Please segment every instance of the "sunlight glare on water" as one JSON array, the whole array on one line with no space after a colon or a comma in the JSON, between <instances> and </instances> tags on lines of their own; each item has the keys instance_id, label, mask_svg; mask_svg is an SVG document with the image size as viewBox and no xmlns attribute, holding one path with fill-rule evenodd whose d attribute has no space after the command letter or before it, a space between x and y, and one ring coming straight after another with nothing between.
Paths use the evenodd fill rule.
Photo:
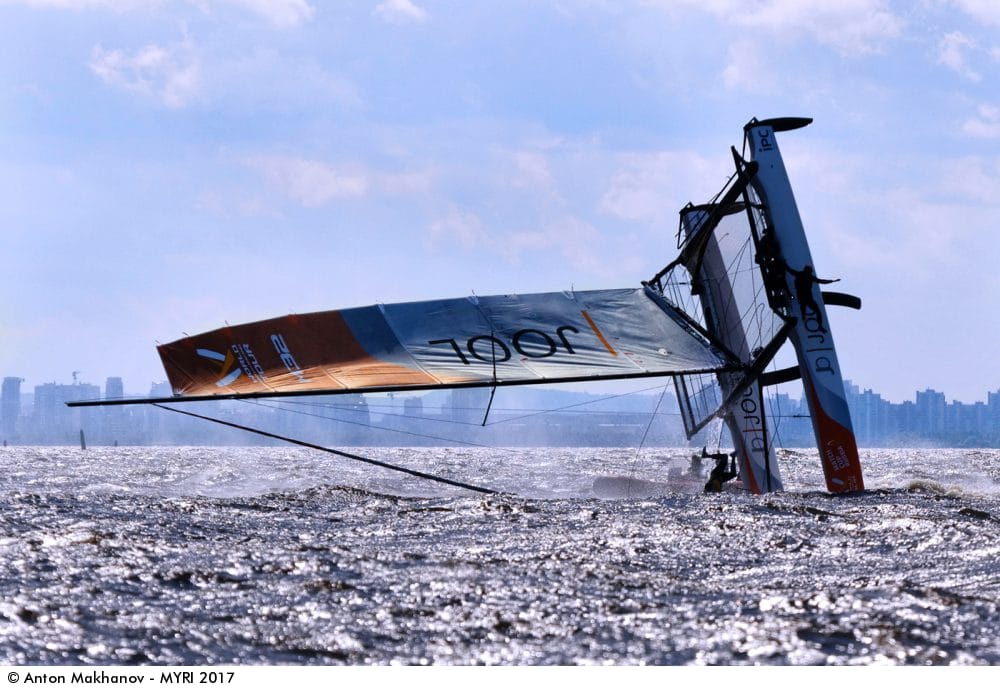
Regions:
<instances>
[{"instance_id":1,"label":"sunlight glare on water","mask_svg":"<svg viewBox=\"0 0 1000 691\"><path fill-rule=\"evenodd\" d=\"M315 452L290 448L10 448L0 451L0 558L0 661L6 664L420 663L563 664L947 664L1000 663L1000 537L1000 452L989 450L891 449L862 451L868 491L839 498L826 494L815 451L785 450L778 452L787 491L764 496L703 494L687 472L690 449L407 449L358 449L360 454L497 489L499 495L482 495Z\"/></svg>"}]
</instances>

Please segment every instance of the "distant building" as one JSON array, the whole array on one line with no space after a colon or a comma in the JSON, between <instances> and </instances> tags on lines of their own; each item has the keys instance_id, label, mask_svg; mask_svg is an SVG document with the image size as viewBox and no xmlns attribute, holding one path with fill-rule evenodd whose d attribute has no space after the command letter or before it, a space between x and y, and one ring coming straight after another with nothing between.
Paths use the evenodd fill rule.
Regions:
<instances>
[{"instance_id":1,"label":"distant building","mask_svg":"<svg viewBox=\"0 0 1000 691\"><path fill-rule=\"evenodd\" d=\"M142 406L141 410L142 418L142 426L146 435L146 443L156 444L161 443L176 443L183 440L181 420L179 415L166 412L153 406ZM172 388L168 382L153 382L147 395L151 398L161 398L173 395Z\"/></svg>"},{"instance_id":2,"label":"distant building","mask_svg":"<svg viewBox=\"0 0 1000 691\"><path fill-rule=\"evenodd\" d=\"M103 409L103 441L107 443L116 444L126 439L131 431L128 424L130 413L124 406L108 406ZM105 386L105 398L111 400L124 398L124 387L122 377L108 377Z\"/></svg>"},{"instance_id":3,"label":"distant building","mask_svg":"<svg viewBox=\"0 0 1000 691\"><path fill-rule=\"evenodd\" d=\"M1000 390L988 393L987 406L987 416L988 442L995 445L1000 445Z\"/></svg>"},{"instance_id":4,"label":"distant building","mask_svg":"<svg viewBox=\"0 0 1000 691\"><path fill-rule=\"evenodd\" d=\"M408 417L420 417L424 414L422 397L410 397L403 400L404 407L403 410L403 414Z\"/></svg>"},{"instance_id":5,"label":"distant building","mask_svg":"<svg viewBox=\"0 0 1000 691\"><path fill-rule=\"evenodd\" d=\"M0 432L5 440L17 440L19 423L21 412L21 399L20 386L23 380L18 377L5 377L2 386L2 392L0 392Z\"/></svg>"},{"instance_id":6,"label":"distant building","mask_svg":"<svg viewBox=\"0 0 1000 691\"><path fill-rule=\"evenodd\" d=\"M54 443L73 443L79 439L79 433L82 429L93 437L98 432L97 413L95 408L70 408L65 404L70 401L100 399L100 387L84 383L64 384L49 383L35 387L33 419L34 437Z\"/></svg>"},{"instance_id":7,"label":"distant building","mask_svg":"<svg viewBox=\"0 0 1000 691\"><path fill-rule=\"evenodd\" d=\"M448 405L449 417L454 423L471 424L481 421L484 413L489 396L489 392L484 389L460 388L451 390Z\"/></svg>"},{"instance_id":8,"label":"distant building","mask_svg":"<svg viewBox=\"0 0 1000 691\"><path fill-rule=\"evenodd\" d=\"M922 432L928 437L939 437L944 434L946 423L946 402L944 393L930 389L916 393L916 403L918 422Z\"/></svg>"},{"instance_id":9,"label":"distant building","mask_svg":"<svg viewBox=\"0 0 1000 691\"><path fill-rule=\"evenodd\" d=\"M110 399L120 399L124 397L124 387L122 377L108 377L106 381L105 390L105 398Z\"/></svg>"}]
</instances>

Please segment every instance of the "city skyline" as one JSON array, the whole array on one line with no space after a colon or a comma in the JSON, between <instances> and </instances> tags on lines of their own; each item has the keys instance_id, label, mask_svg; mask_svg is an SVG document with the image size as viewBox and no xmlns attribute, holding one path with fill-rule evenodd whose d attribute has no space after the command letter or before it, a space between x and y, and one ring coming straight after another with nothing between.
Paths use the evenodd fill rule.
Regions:
<instances>
[{"instance_id":1,"label":"city skyline","mask_svg":"<svg viewBox=\"0 0 1000 691\"><path fill-rule=\"evenodd\" d=\"M123 377L111 375L105 381L117 381L121 388L114 391L115 395L104 395L103 398L134 398L152 396L173 396L165 379L151 380L148 388L139 390L126 383ZM930 391L943 395L949 403L971 404L988 402L991 396L1000 393L1000 385L996 389L982 391L982 397L965 400L949 396L947 391L940 391L926 385L922 388L914 388L911 398L895 399L884 399L891 403L915 402L919 394ZM646 383L626 382L622 383L608 382L595 382L590 385L590 389L615 389L613 395L632 393L638 395L655 387L648 382L661 381L660 377L641 381ZM525 384L524 388L552 389L569 393L591 393L584 387L569 385L542 385L534 386ZM15 375L0 374L1 379L17 379L31 387L51 384L63 386L70 386L65 382L61 382L50 376L42 381L34 384L25 378ZM845 376L845 387L882 394L871 387L858 383L849 376ZM784 384L776 388L776 393L788 395L790 390L797 393L793 398L801 398L801 386ZM82 386L97 386L81 379L72 383ZM425 394L418 392L404 394L418 397ZM81 371L75 371L70 374L81 375ZM622 390L623 384L631 388Z\"/></svg>"},{"instance_id":2,"label":"city skyline","mask_svg":"<svg viewBox=\"0 0 1000 691\"><path fill-rule=\"evenodd\" d=\"M494 407L488 389L461 389L406 393L394 398L379 394L351 394L303 398L307 411L275 401L248 407L237 402L207 402L197 405L199 413L239 418L240 423L274 433L338 445L377 446L443 445L558 446L631 446L639 443L640 436L651 446L695 447L722 441L709 427L687 440L675 398L661 398L649 385L631 394L602 395L549 387L517 387L504 389ZM254 445L274 443L268 439L174 415L147 405L69 408L66 401L101 398L101 387L77 380L71 384L45 383L20 392L21 377L4 376L0 401L0 432L4 445L82 444L85 435L95 445L218 444ZM847 401L859 447L923 445L1000 448L1000 391L987 393L986 401L947 403L945 393L929 389L915 392L914 399L891 403L872 390L846 382ZM814 443L809 411L802 396L773 391L766 397L766 411L776 445L807 448ZM117 399L127 394L121 377L108 377L102 396ZM154 384L145 396L169 396L168 384ZM479 424L489 408L493 419L489 429ZM649 426L658 415L665 424ZM587 412L585 421L572 413Z\"/></svg>"}]
</instances>

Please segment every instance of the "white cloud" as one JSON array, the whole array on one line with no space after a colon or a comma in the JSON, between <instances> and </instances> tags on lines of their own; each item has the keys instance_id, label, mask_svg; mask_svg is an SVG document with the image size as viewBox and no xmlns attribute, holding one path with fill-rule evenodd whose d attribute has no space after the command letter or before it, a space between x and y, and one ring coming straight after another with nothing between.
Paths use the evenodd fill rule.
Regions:
<instances>
[{"instance_id":1,"label":"white cloud","mask_svg":"<svg viewBox=\"0 0 1000 691\"><path fill-rule=\"evenodd\" d=\"M514 186L518 187L539 188L550 188L554 182L546 156L536 151L521 150L513 153L512 157L518 174L513 181Z\"/></svg>"},{"instance_id":2,"label":"white cloud","mask_svg":"<svg viewBox=\"0 0 1000 691\"><path fill-rule=\"evenodd\" d=\"M960 32L956 31L947 34L941 38L938 44L938 62L953 70L964 77L973 81L980 81L981 76L968 65L966 53L977 50L977 44L973 39Z\"/></svg>"},{"instance_id":3,"label":"white cloud","mask_svg":"<svg viewBox=\"0 0 1000 691\"><path fill-rule=\"evenodd\" d=\"M723 71L722 76L723 83L728 89L752 91L756 93L771 92L774 86L774 80L771 76L772 72L767 66L762 56L759 44L749 40L739 40L731 44L727 52L727 65Z\"/></svg>"},{"instance_id":4,"label":"white cloud","mask_svg":"<svg viewBox=\"0 0 1000 691\"><path fill-rule=\"evenodd\" d=\"M417 5L411 0L385 0L376 6L374 13L386 21L393 23L423 22L427 19L428 15L427 11Z\"/></svg>"},{"instance_id":5,"label":"white cloud","mask_svg":"<svg viewBox=\"0 0 1000 691\"><path fill-rule=\"evenodd\" d=\"M961 261L962 248L968 245L968 233L959 219L975 218L968 205L930 200L931 193L909 188L883 189L877 196L860 194L857 199L841 212L844 216L828 247L844 266L877 271L894 280L906 280L913 284L939 280L945 267L953 267ZM863 219L878 219L867 224Z\"/></svg>"},{"instance_id":6,"label":"white cloud","mask_svg":"<svg viewBox=\"0 0 1000 691\"><path fill-rule=\"evenodd\" d=\"M962 126L962 131L967 135L971 137L985 139L1000 139L1000 108L991 105L983 104L978 107L977 111L977 115L966 120Z\"/></svg>"},{"instance_id":7,"label":"white cloud","mask_svg":"<svg viewBox=\"0 0 1000 691\"><path fill-rule=\"evenodd\" d=\"M978 21L985 24L1000 25L1000 4L995 0L953 0L954 5Z\"/></svg>"},{"instance_id":8,"label":"white cloud","mask_svg":"<svg viewBox=\"0 0 1000 691\"><path fill-rule=\"evenodd\" d=\"M261 173L267 179L283 194L307 207L319 207L337 198L351 198L364 196L368 192L371 183L368 175L362 172L350 172L337 169L323 162L288 156L260 156L247 159L246 164Z\"/></svg>"},{"instance_id":9,"label":"white cloud","mask_svg":"<svg viewBox=\"0 0 1000 691\"><path fill-rule=\"evenodd\" d=\"M293 156L271 155L260 155L243 158L243 164L259 173L281 194L306 207L317 208L335 200L363 197L373 193L397 196L425 195L433 188L436 172L432 169L403 172L377 172L361 166L337 166L326 162ZM264 208L255 198L252 206L238 209L240 213L251 213ZM204 199L206 206L219 207L218 199L208 194ZM442 232L448 228L446 224L441 226Z\"/></svg>"},{"instance_id":10,"label":"white cloud","mask_svg":"<svg viewBox=\"0 0 1000 691\"><path fill-rule=\"evenodd\" d=\"M292 56L264 47L231 56L214 55L187 39L169 46L151 44L134 51L94 47L89 66L92 72L107 84L157 101L171 108L182 108L193 103L257 113L313 108L358 109L364 105L356 85L342 76L328 71L315 59Z\"/></svg>"},{"instance_id":11,"label":"white cloud","mask_svg":"<svg viewBox=\"0 0 1000 691\"><path fill-rule=\"evenodd\" d=\"M44 9L57 9L78 11L96 9L106 9L120 11L129 11L137 9L150 9L164 4L164 0L0 0L0 5L7 4L20 4L28 7Z\"/></svg>"},{"instance_id":12,"label":"white cloud","mask_svg":"<svg viewBox=\"0 0 1000 691\"><path fill-rule=\"evenodd\" d=\"M803 1L799 0L771 0L756 5L748 12L734 8L734 15L744 26L765 28L777 33L792 32L803 32L811 35L819 42L832 47L845 54L878 52L885 42L900 35L903 25L902 20L890 11L885 0L839 0L833 3L826 0Z\"/></svg>"},{"instance_id":13,"label":"white cloud","mask_svg":"<svg viewBox=\"0 0 1000 691\"><path fill-rule=\"evenodd\" d=\"M589 223L576 217L570 216L548 225L544 231L552 243L573 268L579 271L597 275L605 274L608 270L609 257L602 254L599 232Z\"/></svg>"},{"instance_id":14,"label":"white cloud","mask_svg":"<svg viewBox=\"0 0 1000 691\"><path fill-rule=\"evenodd\" d=\"M432 188L435 176L435 171L428 169L428 170L400 173L388 173L377 176L375 181L380 189L390 194L397 195L403 195L428 192Z\"/></svg>"},{"instance_id":15,"label":"white cloud","mask_svg":"<svg viewBox=\"0 0 1000 691\"><path fill-rule=\"evenodd\" d=\"M132 53L119 50L106 50L99 45L94 48L89 68L107 84L153 98L169 108L180 108L189 104L198 94L201 83L201 67L189 41L170 47L162 47L152 43Z\"/></svg>"},{"instance_id":16,"label":"white cloud","mask_svg":"<svg viewBox=\"0 0 1000 691\"><path fill-rule=\"evenodd\" d=\"M195 201L195 207L199 210L220 218L261 217L279 218L280 214L261 197L249 194L242 190L236 191L229 189L206 189L197 194Z\"/></svg>"},{"instance_id":17,"label":"white cloud","mask_svg":"<svg viewBox=\"0 0 1000 691\"><path fill-rule=\"evenodd\" d=\"M998 207L994 192L1000 185L1000 158L977 156L948 159L933 157L885 162L869 154L849 154L821 147L803 155L786 158L799 206L815 253L836 258L846 275L853 274L859 278L869 270L889 278L927 284L939 279L944 267L952 267L965 259ZM924 180L918 181L908 174L911 169L931 170Z\"/></svg>"},{"instance_id":18,"label":"white cloud","mask_svg":"<svg viewBox=\"0 0 1000 691\"><path fill-rule=\"evenodd\" d=\"M295 26L310 21L314 13L313 7L305 0L226 0L231 4L235 5L264 18L276 27L285 28Z\"/></svg>"},{"instance_id":19,"label":"white cloud","mask_svg":"<svg viewBox=\"0 0 1000 691\"><path fill-rule=\"evenodd\" d=\"M532 254L544 251L555 251L577 272L592 275L608 275L620 269L619 262L611 259L602 245L600 233L591 223L572 215L568 215L547 223L538 231L515 232L505 237L503 243L496 243L495 251L504 256L513 263L519 262L524 253Z\"/></svg>"},{"instance_id":20,"label":"white cloud","mask_svg":"<svg viewBox=\"0 0 1000 691\"><path fill-rule=\"evenodd\" d=\"M245 111L260 112L287 109L319 108L356 109L364 105L356 85L341 75L328 70L317 60L311 57L305 58L284 53L267 46L260 46L234 56L217 59L205 68L206 93L214 103L222 103L229 107Z\"/></svg>"},{"instance_id":21,"label":"white cloud","mask_svg":"<svg viewBox=\"0 0 1000 691\"><path fill-rule=\"evenodd\" d=\"M681 196L700 193L691 188L691 180L717 180L720 189L725 180L719 178L719 172L728 169L695 153L666 151L662 152L624 154L619 158L620 170L612 176L607 190L600 200L599 211L630 221L659 225L676 221L677 210L685 203ZM699 191L707 197L718 189Z\"/></svg>"},{"instance_id":22,"label":"white cloud","mask_svg":"<svg viewBox=\"0 0 1000 691\"><path fill-rule=\"evenodd\" d=\"M588 222L575 216L565 216L549 222L537 230L506 233L501 236L490 233L479 216L469 211L452 208L448 213L432 222L429 227L431 241L438 243L456 243L466 250L483 250L494 256L501 256L512 264L519 264L525 254L534 255L543 252L555 252L577 271L592 275L611 275L620 270L621 260L611 260L602 246L600 233Z\"/></svg>"},{"instance_id":23,"label":"white cloud","mask_svg":"<svg viewBox=\"0 0 1000 691\"><path fill-rule=\"evenodd\" d=\"M478 216L473 213L453 208L444 216L434 221L430 225L431 238L435 241L456 241L466 249L472 249L478 246L489 245L489 238Z\"/></svg>"},{"instance_id":24,"label":"white cloud","mask_svg":"<svg viewBox=\"0 0 1000 691\"><path fill-rule=\"evenodd\" d=\"M307 0L221 0L225 3L242 9L263 18L276 27L284 28L296 26L311 20L314 10ZM0 0L0 4L20 4L35 8L79 11L92 10L110 10L118 12L126 12L152 9L168 4L168 0ZM187 0L187 4L192 5L207 13L211 10L212 0ZM217 5L220 0L215 0Z\"/></svg>"},{"instance_id":25,"label":"white cloud","mask_svg":"<svg viewBox=\"0 0 1000 691\"><path fill-rule=\"evenodd\" d=\"M997 198L996 190L1000 188L1000 158L991 159L978 156L968 156L958 159L946 160L941 164L942 191L950 198L958 200L967 200L979 204L990 206L999 206L1000 202Z\"/></svg>"},{"instance_id":26,"label":"white cloud","mask_svg":"<svg viewBox=\"0 0 1000 691\"><path fill-rule=\"evenodd\" d=\"M886 0L763 0L751 3L740 0L683 0L690 6L717 16L721 21L745 28L764 30L774 35L797 37L805 35L822 44L830 46L846 55L879 52L887 41L898 36L903 28L903 20L891 11ZM677 6L679 0L651 0L650 4L659 5L669 11Z\"/></svg>"}]
</instances>

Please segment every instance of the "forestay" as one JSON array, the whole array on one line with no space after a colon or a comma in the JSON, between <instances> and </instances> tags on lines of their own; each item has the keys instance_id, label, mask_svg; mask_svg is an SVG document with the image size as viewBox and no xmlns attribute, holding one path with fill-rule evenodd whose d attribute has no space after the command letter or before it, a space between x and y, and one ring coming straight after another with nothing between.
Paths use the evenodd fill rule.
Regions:
<instances>
[{"instance_id":1,"label":"forestay","mask_svg":"<svg viewBox=\"0 0 1000 691\"><path fill-rule=\"evenodd\" d=\"M672 306L646 288L475 297L383 305L292 315L215 330L158 347L174 394L185 396L326 393L629 378L738 369L743 366L710 342Z\"/></svg>"}]
</instances>

